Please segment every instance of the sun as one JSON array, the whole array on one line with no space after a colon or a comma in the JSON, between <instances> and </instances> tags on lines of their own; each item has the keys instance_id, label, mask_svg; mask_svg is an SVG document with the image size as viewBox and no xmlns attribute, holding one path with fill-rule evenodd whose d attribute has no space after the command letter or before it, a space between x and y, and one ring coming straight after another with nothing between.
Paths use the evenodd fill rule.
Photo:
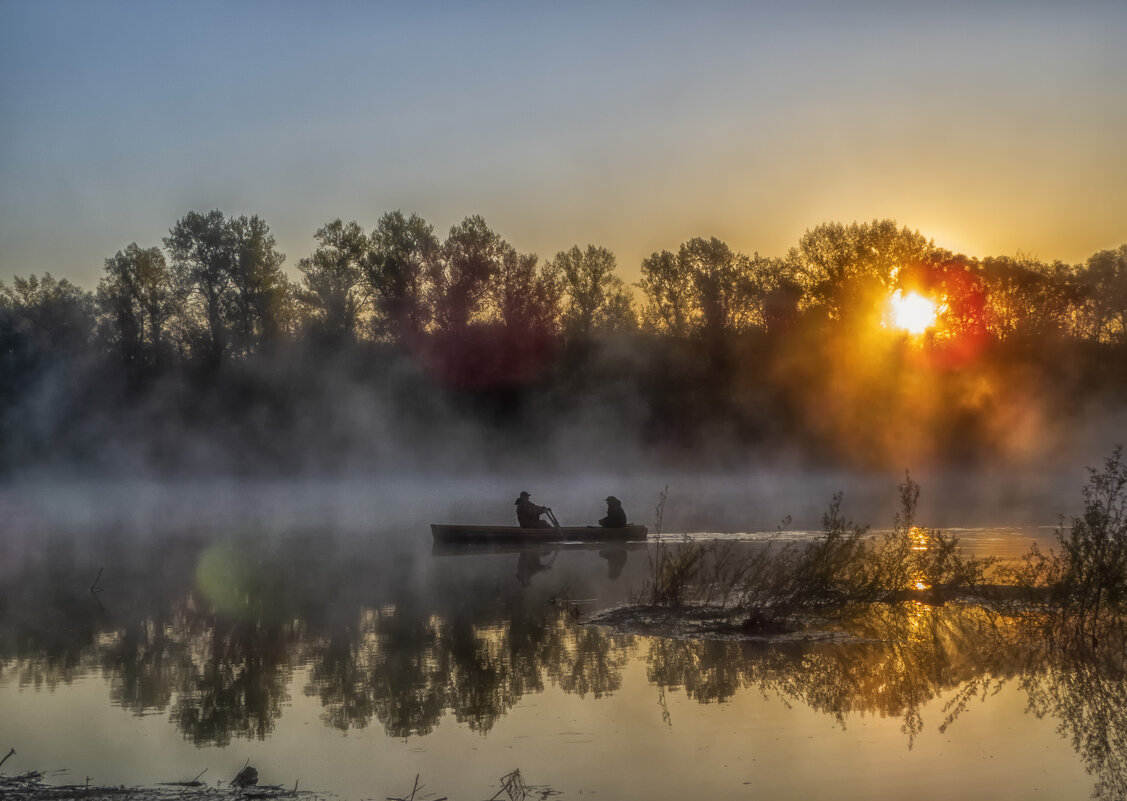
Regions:
<instances>
[{"instance_id":1,"label":"sun","mask_svg":"<svg viewBox=\"0 0 1127 801\"><path fill-rule=\"evenodd\" d=\"M914 291L902 296L901 291L897 290L891 298L891 321L893 326L917 335L922 334L928 329L935 326L937 321L938 307L935 301L922 296Z\"/></svg>"}]
</instances>

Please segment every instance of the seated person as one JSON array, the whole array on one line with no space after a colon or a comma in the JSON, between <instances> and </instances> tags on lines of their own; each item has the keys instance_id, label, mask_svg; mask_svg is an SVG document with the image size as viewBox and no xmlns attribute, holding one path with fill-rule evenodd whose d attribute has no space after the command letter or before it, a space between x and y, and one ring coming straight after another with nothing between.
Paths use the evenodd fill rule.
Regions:
<instances>
[{"instance_id":1,"label":"seated person","mask_svg":"<svg viewBox=\"0 0 1127 801\"><path fill-rule=\"evenodd\" d=\"M515 502L518 525L523 528L551 528L552 524L547 521L539 520L540 516L551 511L550 507L540 506L531 502L529 492L523 491Z\"/></svg>"},{"instance_id":2,"label":"seated person","mask_svg":"<svg viewBox=\"0 0 1127 801\"><path fill-rule=\"evenodd\" d=\"M606 517L599 520L599 525L603 527L614 528L620 528L628 526L627 517L620 500L613 496L609 496L605 499L608 507Z\"/></svg>"}]
</instances>

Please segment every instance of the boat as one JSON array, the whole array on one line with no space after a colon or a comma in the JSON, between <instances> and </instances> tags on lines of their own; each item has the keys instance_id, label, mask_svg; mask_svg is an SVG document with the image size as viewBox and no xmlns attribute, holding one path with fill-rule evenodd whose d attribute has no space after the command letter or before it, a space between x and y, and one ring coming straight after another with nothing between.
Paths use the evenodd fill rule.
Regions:
<instances>
[{"instance_id":1,"label":"boat","mask_svg":"<svg viewBox=\"0 0 1127 801\"><path fill-rule=\"evenodd\" d=\"M597 526L558 526L547 528L528 528L516 526L492 526L470 525L431 524L432 535L435 542L444 543L483 542L556 542L579 541L597 542L618 541L634 541L647 539L648 529L643 525L628 525L624 527L608 528Z\"/></svg>"},{"instance_id":2,"label":"boat","mask_svg":"<svg viewBox=\"0 0 1127 801\"><path fill-rule=\"evenodd\" d=\"M552 541L507 539L489 540L433 541L431 556L501 555L534 552L545 556L557 551L596 551L608 553L620 550L624 552L646 548L646 542L634 540L592 541Z\"/></svg>"}]
</instances>

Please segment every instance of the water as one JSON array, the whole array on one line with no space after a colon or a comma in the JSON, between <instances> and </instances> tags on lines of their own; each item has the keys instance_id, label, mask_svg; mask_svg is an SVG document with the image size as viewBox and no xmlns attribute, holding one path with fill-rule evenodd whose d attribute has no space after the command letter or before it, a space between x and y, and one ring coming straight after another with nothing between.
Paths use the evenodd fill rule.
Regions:
<instances>
[{"instance_id":1,"label":"water","mask_svg":"<svg viewBox=\"0 0 1127 801\"><path fill-rule=\"evenodd\" d=\"M160 503L95 522L75 503L48 521L28 502L0 540L0 750L16 749L4 772L67 769L52 779L61 783L142 784L193 779L229 781L248 759L266 784L294 785L347 799L407 797L418 775L423 798L490 799L511 771L558 798L648 799L969 798L1118 798L1127 784L1127 718L1121 660L1110 668L978 647L974 610L922 607L868 623L870 636L860 643L689 641L622 633L582 623L588 615L625 601L648 577L650 545L475 550L452 554L434 551L424 519L448 512L413 506L374 526L356 509L317 525L315 512L288 513L283 492L274 506L258 503L242 516L185 501L200 513L191 517ZM956 532L971 551L1012 557L1052 538L1051 521L1031 526L967 527ZM770 530L692 533L755 543L773 534Z\"/></svg>"}]
</instances>

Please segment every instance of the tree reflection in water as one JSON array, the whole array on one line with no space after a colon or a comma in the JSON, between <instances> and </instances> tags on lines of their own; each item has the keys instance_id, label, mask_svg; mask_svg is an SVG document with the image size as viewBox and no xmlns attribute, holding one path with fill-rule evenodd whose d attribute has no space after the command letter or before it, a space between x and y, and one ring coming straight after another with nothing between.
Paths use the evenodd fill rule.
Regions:
<instances>
[{"instance_id":1,"label":"tree reflection in water","mask_svg":"<svg viewBox=\"0 0 1127 801\"><path fill-rule=\"evenodd\" d=\"M1015 683L1027 694L1031 712L1058 720L1058 732L1067 737L1096 781L1094 796L1106 800L1127 798L1127 648L1122 627L1116 623L1100 633L1099 646L1093 645L1089 630L1071 629L1069 621L1056 618L1050 647L1030 645L1032 637L1045 636L1045 619L1032 622L1028 614L1008 619L978 605L951 603L936 607L910 602L859 609L845 624L858 640L818 644L772 644L723 641L653 640L647 656L648 676L661 692L677 688L701 703L730 700L741 689L752 688L830 715L844 727L850 715L860 713L902 718L909 749L925 726L922 708L935 698L948 694L939 731L947 731L974 698L986 699L1006 683Z\"/></svg>"},{"instance_id":2,"label":"tree reflection in water","mask_svg":"<svg viewBox=\"0 0 1127 801\"><path fill-rule=\"evenodd\" d=\"M271 732L288 696L287 690L292 674L289 653L290 632L284 629L263 626L254 621L225 621L216 618L211 626L194 634L190 648L191 664L181 677L170 718L193 743L227 745L234 736L264 738Z\"/></svg>"},{"instance_id":3,"label":"tree reflection in water","mask_svg":"<svg viewBox=\"0 0 1127 801\"><path fill-rule=\"evenodd\" d=\"M1067 643L1066 647L1054 648L1045 653L1039 670L1031 670L1021 676L1021 685L1028 695L1031 711L1039 717L1048 716L1058 721L1058 731L1069 740L1097 782L1092 796L1106 800L1127 798L1127 643L1122 626L1113 624L1104 630L1098 646L1093 644L1088 629L1081 632L1069 631L1066 624L1057 641Z\"/></svg>"},{"instance_id":4,"label":"tree reflection in water","mask_svg":"<svg viewBox=\"0 0 1127 801\"><path fill-rule=\"evenodd\" d=\"M991 621L981 608L951 604L938 608L910 602L855 609L841 625L849 630L849 641L765 643L755 642L658 640L651 648L647 662L650 680L664 688L684 687L689 696L703 702L728 700L743 688L752 687L830 715L844 726L849 715L856 713L877 714L887 717L901 717L910 748L922 728L921 707L942 693L1003 668L990 660L991 650L984 636Z\"/></svg>"},{"instance_id":5,"label":"tree reflection in water","mask_svg":"<svg viewBox=\"0 0 1127 801\"><path fill-rule=\"evenodd\" d=\"M471 730L485 734L525 696L552 686L594 700L619 690L626 664L642 658L658 694L676 690L701 703L723 702L750 688L816 710L845 726L854 714L900 717L909 748L928 724L947 731L975 699L985 699L1006 683L1026 693L1032 713L1053 718L1092 774L1099 798L1122 798L1127 792L1127 670L1122 623L1073 637L1065 617L954 601L935 607L913 601L859 606L805 639L756 642L632 636L582 622L570 604L554 602L547 588L513 581L510 562L500 577L443 577L443 593L408 579L372 582L363 566L332 558L292 569L307 556L247 541L220 551L223 591L217 595L201 577L131 574L129 582L106 576L114 590L96 599L85 591L90 579L87 568L59 553L0 590L0 665L23 686L47 689L100 670L114 703L138 714L161 710L192 743L225 745L235 738L266 738L284 711L292 683L322 705L324 724L343 731L377 723L392 737L426 736L448 715ZM925 706L944 698L943 720L924 721ZM190 564L208 564L209 547L192 550Z\"/></svg>"},{"instance_id":6,"label":"tree reflection in water","mask_svg":"<svg viewBox=\"0 0 1127 801\"><path fill-rule=\"evenodd\" d=\"M566 691L599 697L620 687L622 668L628 658L628 638L577 625L567 606L546 605L536 614L514 607L504 620L479 620L469 613L446 619L428 618L417 608L406 606L363 612L359 640L350 642L343 633L312 649L310 674L305 694L318 697L325 708L324 721L338 729L363 728L375 717L392 737L430 734L447 711L473 731L486 732L525 695L543 691L546 677Z\"/></svg>"}]
</instances>

